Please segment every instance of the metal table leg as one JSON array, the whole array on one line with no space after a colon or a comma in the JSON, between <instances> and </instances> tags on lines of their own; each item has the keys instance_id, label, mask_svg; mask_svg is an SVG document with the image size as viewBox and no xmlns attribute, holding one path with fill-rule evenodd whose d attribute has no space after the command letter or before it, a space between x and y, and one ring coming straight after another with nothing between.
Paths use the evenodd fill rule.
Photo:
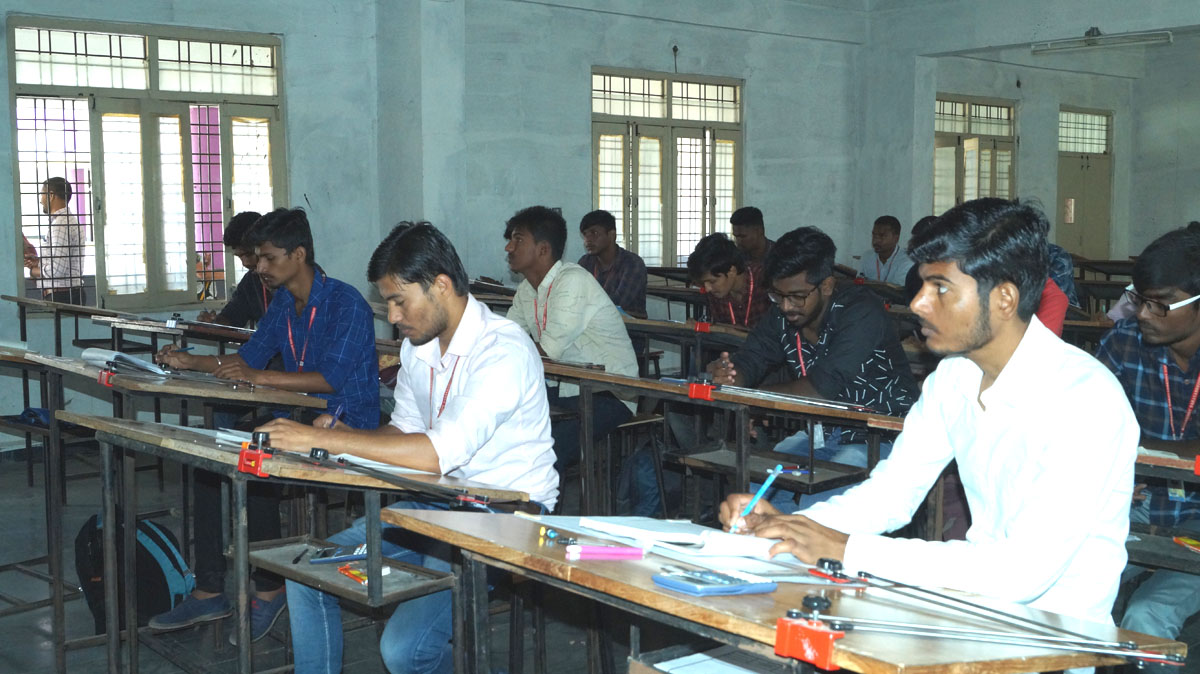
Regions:
<instances>
[{"instance_id":1,"label":"metal table leg","mask_svg":"<svg viewBox=\"0 0 1200 674\"><path fill-rule=\"evenodd\" d=\"M247 497L247 481L236 477L230 480L233 497L233 563L234 567L237 617L238 672L244 674L251 673L250 610L249 593L254 589L250 587L249 567Z\"/></svg>"},{"instance_id":2,"label":"metal table leg","mask_svg":"<svg viewBox=\"0 0 1200 674\"><path fill-rule=\"evenodd\" d=\"M108 665L109 674L117 674L120 670L119 658L120 650L120 637L117 583L112 581L117 578L116 539L116 492L115 488L114 447L107 443L100 443L102 490L103 520L106 525L102 527L103 547L103 576L106 580L104 587Z\"/></svg>"}]
</instances>

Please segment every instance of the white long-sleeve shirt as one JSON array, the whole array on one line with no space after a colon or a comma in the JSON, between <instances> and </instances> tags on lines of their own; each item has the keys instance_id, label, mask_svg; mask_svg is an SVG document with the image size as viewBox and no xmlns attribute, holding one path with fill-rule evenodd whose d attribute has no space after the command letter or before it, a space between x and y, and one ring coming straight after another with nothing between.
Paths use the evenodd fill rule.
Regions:
<instances>
[{"instance_id":1,"label":"white long-sleeve shirt","mask_svg":"<svg viewBox=\"0 0 1200 674\"><path fill-rule=\"evenodd\" d=\"M980 396L981 369L965 357L946 358L926 381L922 395L908 415L888 459L880 462L867 480L844 494L802 512L813 520L850 535L843 562L849 570L865 570L891 579L923 586L954 588L1030 605L1036 608L1107 623L1127 556L1125 547L1139 427L1119 383L1100 362L1051 334L1035 317L1012 357L991 387ZM949 460L956 459L973 521L964 541L934 542L880 536L907 523Z\"/></svg>"},{"instance_id":2,"label":"white long-sleeve shirt","mask_svg":"<svg viewBox=\"0 0 1200 674\"><path fill-rule=\"evenodd\" d=\"M415 347L406 339L400 351L401 365L394 396L396 404L390 423L405 433L425 433L433 444L443 474L528 493L531 499L552 509L558 497L559 476L553 465L555 460L542 362L530 339L515 323L495 314L470 295L466 307L444 356L436 339Z\"/></svg>"},{"instance_id":3,"label":"white long-sleeve shirt","mask_svg":"<svg viewBox=\"0 0 1200 674\"><path fill-rule=\"evenodd\" d=\"M564 361L603 364L607 373L638 377L638 367L635 353L623 320L609 296L591 274L577 264L560 261L553 265L536 289L525 279L519 284L507 316L528 332L550 358ZM560 397L578 395L578 385L563 382L559 386ZM628 399L625 404L634 410L637 402Z\"/></svg>"}]
</instances>

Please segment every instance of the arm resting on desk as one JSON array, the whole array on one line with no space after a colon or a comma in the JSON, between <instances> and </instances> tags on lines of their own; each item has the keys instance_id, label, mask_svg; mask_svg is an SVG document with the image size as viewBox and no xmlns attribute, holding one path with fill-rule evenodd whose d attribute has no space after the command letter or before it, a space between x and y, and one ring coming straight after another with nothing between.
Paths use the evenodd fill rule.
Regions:
<instances>
[{"instance_id":1,"label":"arm resting on desk","mask_svg":"<svg viewBox=\"0 0 1200 674\"><path fill-rule=\"evenodd\" d=\"M272 447L307 455L313 447L321 447L333 453L347 453L366 459L434 473L441 473L438 457L428 436L422 433L406 433L389 424L373 430L354 429L340 423L333 428L314 427L283 419L275 419L255 430L269 432ZM320 424L328 423L329 418L324 415L314 423Z\"/></svg>"},{"instance_id":2,"label":"arm resting on desk","mask_svg":"<svg viewBox=\"0 0 1200 674\"><path fill-rule=\"evenodd\" d=\"M240 355L205 356L179 352L174 345L166 345L156 356L156 361L174 368L214 373L219 378L241 381L247 381L257 385L269 386L282 390L307 393L334 393L333 389L320 372L282 372L270 370L259 370L248 365Z\"/></svg>"}]
</instances>

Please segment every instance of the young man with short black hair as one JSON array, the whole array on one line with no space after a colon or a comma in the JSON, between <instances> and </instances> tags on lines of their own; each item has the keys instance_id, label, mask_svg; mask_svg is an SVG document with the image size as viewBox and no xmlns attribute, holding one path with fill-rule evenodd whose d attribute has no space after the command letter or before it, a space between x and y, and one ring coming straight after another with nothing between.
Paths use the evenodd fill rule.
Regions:
<instances>
[{"instance_id":1,"label":"young man with short black hair","mask_svg":"<svg viewBox=\"0 0 1200 674\"><path fill-rule=\"evenodd\" d=\"M217 377L312 394L326 400L330 409L343 408L346 425L366 429L378 427L380 412L373 312L356 288L328 276L315 262L313 239L304 210L280 208L260 218L245 237L257 254L257 274L276 293L252 337L235 354L215 356L193 355L168 344L157 355L157 360L174 368L212 372ZM196 591L170 611L152 618L148 626L157 631L175 630L230 615L233 609L224 594L226 564L221 545L220 477L205 471L195 472L195 555ZM254 641L264 637L286 606L281 578L261 572L256 573L256 591L251 603L251 636ZM277 493L267 483L254 483L248 504L251 541L279 538L281 528ZM284 371L264 369L276 354L282 355Z\"/></svg>"},{"instance_id":2,"label":"young man with short black hair","mask_svg":"<svg viewBox=\"0 0 1200 674\"><path fill-rule=\"evenodd\" d=\"M258 259L253 245L248 245L245 239L251 228L262 217L258 212L246 211L237 214L230 220L223 234L223 243L243 265L246 271L238 283L227 304L217 312L205 311L198 315L197 320L239 327L257 323L266 312L273 294L266 286L256 272Z\"/></svg>"},{"instance_id":3,"label":"young man with short black hair","mask_svg":"<svg viewBox=\"0 0 1200 674\"><path fill-rule=\"evenodd\" d=\"M972 592L1093 621L1108 622L1126 556L1125 545L1138 435L1137 423L1117 379L1094 358L1054 336L1033 316L1048 274L1045 216L1029 205L998 199L979 199L951 209L910 244L910 253L920 264L924 285L912 304L932 350L945 356L908 415L889 458L879 463L868 479L840 496L790 516L760 502L746 518L739 516L752 497L734 494L721 505L720 521L759 536L782 539L771 553L790 552L808 564L823 558L841 559L851 573L862 570L911 584ZM936 542L884 536L908 523L950 460L956 460L973 519L965 541Z\"/></svg>"},{"instance_id":4,"label":"young man with short black hair","mask_svg":"<svg viewBox=\"0 0 1200 674\"><path fill-rule=\"evenodd\" d=\"M638 377L638 365L628 333L616 307L593 276L578 265L561 260L566 241L566 225L561 215L544 206L532 206L518 212L506 222L504 236L507 241L505 248L510 269L524 277L517 289L507 316L530 335L542 354L554 360L604 365L606 373ZM608 391L593 395L593 435L598 439L629 419L633 414L635 402L620 399ZM558 457L557 467L561 469L578 461L581 447L578 417L553 424L554 450ZM580 399L577 385L563 382L549 393L550 406L577 412Z\"/></svg>"},{"instance_id":5,"label":"young man with short black hair","mask_svg":"<svg viewBox=\"0 0 1200 674\"><path fill-rule=\"evenodd\" d=\"M309 427L278 419L258 430L270 431L272 446L305 454L316 446L369 459L528 493L536 512L552 509L558 497L559 475L555 472L543 367L532 342L519 326L496 314L469 294L468 277L451 242L429 223L400 223L375 250L368 265L368 277L388 304L388 318L404 336L391 423L376 429L357 430L323 415ZM379 649L388 671L395 673L442 673L451 671L452 603L450 589L400 602L383 631ZM343 639L340 606L335 596L293 581L287 582L296 672L339 672L342 665ZM383 552L387 557L445 572L450 571L448 548L385 525ZM365 517L328 540L340 546L355 546L366 542ZM391 508L445 509L449 504L405 499Z\"/></svg>"},{"instance_id":6,"label":"young man with short black hair","mask_svg":"<svg viewBox=\"0 0 1200 674\"><path fill-rule=\"evenodd\" d=\"M757 387L768 374L784 367L789 382L762 387L770 391L818 397L867 407L880 414L903 415L915 401L919 393L893 323L879 299L869 289L850 283L838 283L832 275L837 248L830 237L815 227L801 227L786 234L774 243L763 274L769 285L768 297L774 305L752 330L743 347L731 356L727 352L708 366L716 383ZM866 434L849 429L823 428L810 439L802 432L775 445L778 452L808 454L811 445L815 458L865 467L867 462ZM804 497L806 502L828 498L843 490L834 490ZM780 490L775 499L781 506L794 496ZM882 443L881 454L889 452L891 443Z\"/></svg>"},{"instance_id":7,"label":"young man with short black hair","mask_svg":"<svg viewBox=\"0 0 1200 674\"><path fill-rule=\"evenodd\" d=\"M578 264L592 274L617 307L633 317L646 318L647 267L641 257L617 245L616 219L607 210L595 210L584 215L580 222L579 228L587 253L579 259Z\"/></svg>"},{"instance_id":8,"label":"young man with short black hair","mask_svg":"<svg viewBox=\"0 0 1200 674\"><path fill-rule=\"evenodd\" d=\"M907 274L912 266L912 262L899 244L901 232L901 225L898 219L890 215L884 215L875 220L872 231L872 250L862 255L859 265L859 275L870 281L884 282L896 285L903 285Z\"/></svg>"},{"instance_id":9,"label":"young man with short black hair","mask_svg":"<svg viewBox=\"0 0 1200 674\"><path fill-rule=\"evenodd\" d=\"M762 265L774 242L766 237L764 219L762 211L756 207L746 206L733 211L729 219L731 226L732 237L738 248L742 250L747 262L752 265Z\"/></svg>"},{"instance_id":10,"label":"young man with short black hair","mask_svg":"<svg viewBox=\"0 0 1200 674\"><path fill-rule=\"evenodd\" d=\"M687 261L688 274L692 283L702 289L708 302L708 321L715 323L723 323L750 329L770 307L766 286L761 277L761 266L748 264L741 250L724 233L713 233L701 239Z\"/></svg>"},{"instance_id":11,"label":"young man with short black hair","mask_svg":"<svg viewBox=\"0 0 1200 674\"><path fill-rule=\"evenodd\" d=\"M1200 450L1200 426L1194 409L1200 386L1200 233L1179 228L1156 239L1137 258L1132 272L1133 288L1125 294L1135 313L1132 317L1119 320L1101 342L1097 356L1117 377L1130 401L1139 424L1144 446L1173 452L1191 460ZM1200 611L1200 576L1161 568L1144 580L1131 595L1121 624L1122 628L1175 640L1187 618ZM1149 487L1139 494L1130 515L1132 522L1200 531L1200 491L1170 488L1164 480L1147 480Z\"/></svg>"}]
</instances>

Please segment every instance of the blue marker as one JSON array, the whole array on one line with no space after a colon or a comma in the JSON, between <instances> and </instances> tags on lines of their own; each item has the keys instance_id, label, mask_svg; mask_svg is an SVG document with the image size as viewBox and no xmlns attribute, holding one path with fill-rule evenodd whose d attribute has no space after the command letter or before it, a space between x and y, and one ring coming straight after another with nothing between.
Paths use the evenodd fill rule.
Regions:
<instances>
[{"instance_id":1,"label":"blue marker","mask_svg":"<svg viewBox=\"0 0 1200 674\"><path fill-rule=\"evenodd\" d=\"M745 508L739 518L739 520L744 518L749 515L776 478L783 470L782 464L778 464L773 470L769 471L767 478ZM731 525L729 532L736 533L737 527L737 521L734 521Z\"/></svg>"},{"instance_id":2,"label":"blue marker","mask_svg":"<svg viewBox=\"0 0 1200 674\"><path fill-rule=\"evenodd\" d=\"M189 346L188 347L178 348L172 350L172 352L178 353L191 351L195 347Z\"/></svg>"}]
</instances>

